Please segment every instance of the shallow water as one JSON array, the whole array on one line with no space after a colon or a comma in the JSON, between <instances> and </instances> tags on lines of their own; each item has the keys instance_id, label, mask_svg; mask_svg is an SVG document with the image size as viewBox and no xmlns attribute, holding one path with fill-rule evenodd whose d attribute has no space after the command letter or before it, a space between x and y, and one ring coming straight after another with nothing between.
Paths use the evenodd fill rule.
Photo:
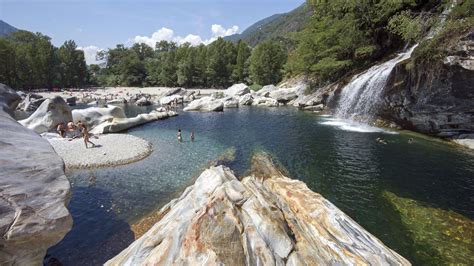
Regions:
<instances>
[{"instance_id":1,"label":"shallow water","mask_svg":"<svg viewBox=\"0 0 474 266\"><path fill-rule=\"evenodd\" d=\"M274 155L293 177L304 181L313 190L323 195L386 244L416 264L416 248L400 223L394 219L382 196L383 191L387 191L428 204L433 207L454 211L474 220L474 154L441 142L404 134L365 127L290 108L249 108L227 109L222 113L193 113L181 112L178 117L151 123L133 129L128 132L153 142L154 152L145 160L125 166L88 171L75 171L67 174L73 185L73 194L69 207L74 217L74 227L61 243L49 250L48 255L56 258L67 265L92 264L102 263L129 245L134 237L128 225L174 198L186 186L213 160L230 148L236 148L236 159L230 166L239 175L243 175L248 168L251 154L256 150L265 150ZM125 111L130 116L150 109L129 106ZM184 143L177 143L176 133L180 127L184 131ZM195 130L196 142L189 142L189 130ZM387 141L386 145L380 144L374 139L381 137ZM407 142L412 136L415 140L412 145Z\"/></svg>"}]
</instances>

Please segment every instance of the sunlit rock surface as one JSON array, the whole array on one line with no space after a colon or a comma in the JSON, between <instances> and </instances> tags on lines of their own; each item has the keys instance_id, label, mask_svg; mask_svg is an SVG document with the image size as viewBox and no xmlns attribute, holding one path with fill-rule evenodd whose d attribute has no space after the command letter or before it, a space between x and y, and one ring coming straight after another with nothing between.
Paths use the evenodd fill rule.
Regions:
<instances>
[{"instance_id":1,"label":"sunlit rock surface","mask_svg":"<svg viewBox=\"0 0 474 266\"><path fill-rule=\"evenodd\" d=\"M390 249L319 194L313 192L302 182L285 177L275 166L266 154L256 154L252 160L252 174L239 181L229 168L222 166L212 167L204 171L196 181L194 185L187 188L182 195L162 208L158 216L162 218L146 233L114 258L105 264L110 265L274 265L325 265L330 264L351 265L410 265L408 261Z\"/></svg>"},{"instance_id":2,"label":"sunlit rock surface","mask_svg":"<svg viewBox=\"0 0 474 266\"><path fill-rule=\"evenodd\" d=\"M115 133L120 132L139 125L158 120L160 120L175 116L178 114L173 111L168 111L170 112L164 111L161 112L156 110L149 113L140 114L135 117L131 118L115 118L111 119L99 124L89 131L93 134L100 134Z\"/></svg>"},{"instance_id":3,"label":"sunlit rock surface","mask_svg":"<svg viewBox=\"0 0 474 266\"><path fill-rule=\"evenodd\" d=\"M224 91L224 94L227 96L233 97L238 96L242 96L251 92L248 86L242 83L239 84L235 84L230 87Z\"/></svg>"},{"instance_id":4,"label":"sunlit rock surface","mask_svg":"<svg viewBox=\"0 0 474 266\"><path fill-rule=\"evenodd\" d=\"M19 98L14 91L0 84L0 124L0 231L2 236L0 240L0 265L41 265L47 249L60 241L70 229L72 224L71 216L65 206L67 201L70 188L69 182L64 174L64 166L63 162L46 140L42 139L39 135L19 124L4 111L8 108L14 110Z\"/></svg>"},{"instance_id":5,"label":"sunlit rock surface","mask_svg":"<svg viewBox=\"0 0 474 266\"><path fill-rule=\"evenodd\" d=\"M45 100L31 116L26 119L19 121L22 125L34 131L39 134L50 131L53 129L55 129L60 122L65 122L72 121L72 116L70 108L61 96L57 96L53 98Z\"/></svg>"},{"instance_id":6,"label":"sunlit rock surface","mask_svg":"<svg viewBox=\"0 0 474 266\"><path fill-rule=\"evenodd\" d=\"M471 265L474 261L474 221L453 211L444 210L431 207L412 199L399 197L393 193L389 192L384 192L383 196L389 203L398 215L401 222L416 247L417 252L412 255L425 265Z\"/></svg>"},{"instance_id":7,"label":"sunlit rock surface","mask_svg":"<svg viewBox=\"0 0 474 266\"><path fill-rule=\"evenodd\" d=\"M190 104L183 109L185 111L199 111L206 112L219 111L223 111L224 107L224 104L221 99L218 99L208 96L198 99L193 101L189 103Z\"/></svg>"},{"instance_id":8,"label":"sunlit rock surface","mask_svg":"<svg viewBox=\"0 0 474 266\"><path fill-rule=\"evenodd\" d=\"M123 109L117 106L109 106L104 108L97 107L93 107L84 109L77 109L72 111L73 122L77 123L80 121L90 128L95 126L106 121L110 121L114 119L127 118Z\"/></svg>"}]
</instances>

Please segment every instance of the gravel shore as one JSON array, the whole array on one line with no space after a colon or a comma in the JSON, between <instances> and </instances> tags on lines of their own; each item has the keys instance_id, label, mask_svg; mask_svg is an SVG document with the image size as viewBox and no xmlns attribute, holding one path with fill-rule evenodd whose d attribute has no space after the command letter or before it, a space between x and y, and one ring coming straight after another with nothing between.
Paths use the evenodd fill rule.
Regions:
<instances>
[{"instance_id":1,"label":"gravel shore","mask_svg":"<svg viewBox=\"0 0 474 266\"><path fill-rule=\"evenodd\" d=\"M96 138L92 136L90 140L97 145L94 149L91 144L87 144L90 148L86 149L83 139L77 139L70 141L66 139L48 139L56 152L63 159L67 169L90 168L106 167L131 163L146 158L152 151L152 144L145 140L131 135L121 134L109 134L107 135L101 135Z\"/></svg>"}]
</instances>

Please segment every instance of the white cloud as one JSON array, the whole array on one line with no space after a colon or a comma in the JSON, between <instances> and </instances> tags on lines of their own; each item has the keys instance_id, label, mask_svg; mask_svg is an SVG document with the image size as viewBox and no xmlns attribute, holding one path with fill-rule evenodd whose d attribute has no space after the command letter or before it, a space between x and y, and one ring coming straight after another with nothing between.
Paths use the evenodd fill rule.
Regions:
<instances>
[{"instance_id":1,"label":"white cloud","mask_svg":"<svg viewBox=\"0 0 474 266\"><path fill-rule=\"evenodd\" d=\"M185 37L179 36L175 36L174 31L170 29L163 27L157 31L152 34L151 37L145 36L137 36L133 38L133 43L144 43L149 46L154 48L156 43L163 40L168 41L173 41L179 44L183 44L187 42L195 46L201 44L208 44L214 41L219 37L223 37L231 35L237 33L239 28L238 26L233 26L227 29L220 25L216 24L211 26L211 31L212 37L204 41L200 35L189 34Z\"/></svg>"},{"instance_id":2,"label":"white cloud","mask_svg":"<svg viewBox=\"0 0 474 266\"><path fill-rule=\"evenodd\" d=\"M213 24L211 28L212 33L213 37L223 37L227 36L232 35L238 32L239 27L235 25L228 29L226 29L220 25L216 24Z\"/></svg>"},{"instance_id":3,"label":"white cloud","mask_svg":"<svg viewBox=\"0 0 474 266\"><path fill-rule=\"evenodd\" d=\"M101 62L96 60L96 56L99 51L103 51L99 47L91 45L92 46L80 47L76 48L79 50L83 50L86 62L88 65L93 64L97 64Z\"/></svg>"}]
</instances>

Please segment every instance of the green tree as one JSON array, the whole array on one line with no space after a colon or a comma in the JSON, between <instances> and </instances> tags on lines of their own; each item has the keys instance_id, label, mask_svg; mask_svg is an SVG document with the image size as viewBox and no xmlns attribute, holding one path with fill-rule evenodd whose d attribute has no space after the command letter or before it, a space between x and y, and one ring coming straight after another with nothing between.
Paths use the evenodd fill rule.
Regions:
<instances>
[{"instance_id":1,"label":"green tree","mask_svg":"<svg viewBox=\"0 0 474 266\"><path fill-rule=\"evenodd\" d=\"M236 63L233 70L232 77L234 83L243 83L248 82L249 72L249 60L248 60L251 54L251 48L244 41L240 40L237 44L237 52Z\"/></svg>"},{"instance_id":2,"label":"green tree","mask_svg":"<svg viewBox=\"0 0 474 266\"><path fill-rule=\"evenodd\" d=\"M77 49L77 46L74 41L70 40L64 43L58 50L58 57L60 64L60 70L61 82L62 86L67 87L78 87L84 85L87 79L87 67L85 62L84 53L83 51Z\"/></svg>"},{"instance_id":3,"label":"green tree","mask_svg":"<svg viewBox=\"0 0 474 266\"><path fill-rule=\"evenodd\" d=\"M279 43L269 40L258 44L252 52L250 59L250 76L253 82L262 85L275 84L282 80L282 68L286 61L286 53L283 47Z\"/></svg>"}]
</instances>

